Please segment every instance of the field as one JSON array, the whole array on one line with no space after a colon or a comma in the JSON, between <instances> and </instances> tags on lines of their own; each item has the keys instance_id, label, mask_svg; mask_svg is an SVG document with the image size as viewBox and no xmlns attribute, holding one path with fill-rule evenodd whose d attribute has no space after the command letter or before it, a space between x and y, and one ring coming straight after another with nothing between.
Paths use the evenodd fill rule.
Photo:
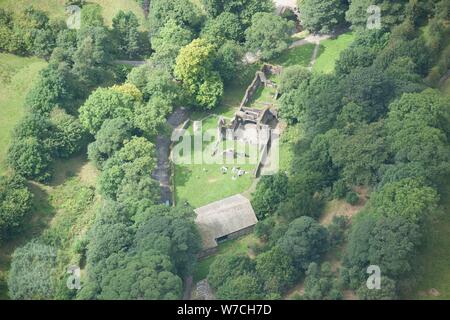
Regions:
<instances>
[{"instance_id":1,"label":"field","mask_svg":"<svg viewBox=\"0 0 450 320\"><path fill-rule=\"evenodd\" d=\"M37 58L24 58L9 54L0 53L0 81L2 84L0 87L0 174L5 172L6 167L5 162L5 158L11 135L11 131L15 125L21 118L24 112L24 99L27 91L30 89L40 70L46 66L46 62Z\"/></svg>"},{"instance_id":2,"label":"field","mask_svg":"<svg viewBox=\"0 0 450 320\"><path fill-rule=\"evenodd\" d=\"M301 46L290 49L284 52L278 57L270 62L271 64L280 65L286 67L296 65L300 65L306 67L309 65L312 57L315 45L313 44L307 44Z\"/></svg>"},{"instance_id":3,"label":"field","mask_svg":"<svg viewBox=\"0 0 450 320\"><path fill-rule=\"evenodd\" d=\"M0 0L0 7L16 12L20 12L29 5L33 5L35 7L48 13L50 18L61 19L65 19L65 0L38 0L40 1L32 0ZM102 12L106 25L111 26L113 17L121 10L126 11L132 10L140 20L141 25L144 25L144 16L143 11L135 0L91 0L87 3L97 3L102 6Z\"/></svg>"},{"instance_id":4,"label":"field","mask_svg":"<svg viewBox=\"0 0 450 320\"><path fill-rule=\"evenodd\" d=\"M353 42L354 38L354 33L347 33L339 36L335 39L329 39L321 41L319 51L316 62L313 67L313 71L317 72L328 73L333 73L336 60L339 58L340 53L344 50Z\"/></svg>"}]
</instances>

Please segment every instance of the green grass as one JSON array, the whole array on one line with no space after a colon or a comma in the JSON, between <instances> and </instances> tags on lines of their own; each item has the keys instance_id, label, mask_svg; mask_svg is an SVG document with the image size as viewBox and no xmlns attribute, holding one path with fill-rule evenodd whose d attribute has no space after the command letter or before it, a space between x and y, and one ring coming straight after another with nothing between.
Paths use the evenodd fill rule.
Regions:
<instances>
[{"instance_id":1,"label":"green grass","mask_svg":"<svg viewBox=\"0 0 450 320\"><path fill-rule=\"evenodd\" d=\"M38 0L40 1L32 0L0 0L0 7L16 13L20 13L27 7L32 5L35 8L44 11L48 14L50 18L59 19L64 19L64 6L65 0Z\"/></svg>"},{"instance_id":2,"label":"green grass","mask_svg":"<svg viewBox=\"0 0 450 320\"><path fill-rule=\"evenodd\" d=\"M331 39L325 40L321 42L317 59L313 67L313 71L317 72L328 73L333 73L334 71L336 61L339 57L341 52L347 48L354 40L354 33L347 33L339 36L335 39Z\"/></svg>"},{"instance_id":3,"label":"green grass","mask_svg":"<svg viewBox=\"0 0 450 320\"><path fill-rule=\"evenodd\" d=\"M254 234L250 234L241 238L227 241L223 243L219 244L217 253L211 256L205 258L199 261L194 271L193 279L194 283L206 278L209 272L209 268L214 261L218 255L225 254L230 254L234 255L239 254L250 254L250 249L253 245L258 244L258 239Z\"/></svg>"},{"instance_id":4,"label":"green grass","mask_svg":"<svg viewBox=\"0 0 450 320\"><path fill-rule=\"evenodd\" d=\"M309 65L312 57L315 45L313 44L308 44L301 46L290 49L284 52L278 57L270 62L271 64L280 65L286 67L296 65L300 65L306 67Z\"/></svg>"},{"instance_id":5,"label":"green grass","mask_svg":"<svg viewBox=\"0 0 450 320\"><path fill-rule=\"evenodd\" d=\"M232 163L223 164L223 161L216 163L212 161L205 163L206 161L211 160L218 162L220 151L215 158L209 158L212 153L213 143L203 142L203 150L194 151L193 139L189 136L193 133L192 123L187 130L186 135L176 148L183 144L184 139L191 139L191 155L181 152L177 155L178 151L174 150L175 173L175 194L177 203L183 203L187 201L194 207L199 207L209 203L215 201L243 192L249 188L253 181L253 172L255 168L254 164L246 159L244 164ZM218 116L211 116L202 122L203 129L203 133L207 132L212 135L216 134ZM233 166L239 167L248 173L234 180L233 180L231 170ZM256 149L252 149L248 146L235 144L234 148L245 148L246 154L255 154ZM194 164L194 158L204 155L202 164ZM222 150L233 148L233 145L225 145L225 142L221 144ZM227 166L229 170L228 174L223 174L221 170L222 166ZM213 136L210 141L215 141Z\"/></svg>"},{"instance_id":6,"label":"green grass","mask_svg":"<svg viewBox=\"0 0 450 320\"><path fill-rule=\"evenodd\" d=\"M24 112L24 102L25 96L28 91L37 77L40 70L46 66L46 62L37 58L24 58L9 54L0 53L0 80L1 84L0 89L0 174L4 173L6 169L5 158L10 140L11 136L11 131L16 124L21 118Z\"/></svg>"},{"instance_id":7,"label":"green grass","mask_svg":"<svg viewBox=\"0 0 450 320\"><path fill-rule=\"evenodd\" d=\"M262 86L258 88L249 104L249 107L259 109L264 109L266 106L271 105L276 105L276 101L274 97L276 93L277 90L274 88L266 87Z\"/></svg>"},{"instance_id":8,"label":"green grass","mask_svg":"<svg viewBox=\"0 0 450 320\"><path fill-rule=\"evenodd\" d=\"M66 19L65 12L65 0L0 0L0 7L15 12L20 12L28 6L32 5L36 8L44 11L53 19ZM140 21L141 25L145 25L145 20L143 11L135 0L91 0L87 3L97 3L102 6L102 12L106 25L111 26L112 24L112 19L120 10L127 11L133 11Z\"/></svg>"}]
</instances>

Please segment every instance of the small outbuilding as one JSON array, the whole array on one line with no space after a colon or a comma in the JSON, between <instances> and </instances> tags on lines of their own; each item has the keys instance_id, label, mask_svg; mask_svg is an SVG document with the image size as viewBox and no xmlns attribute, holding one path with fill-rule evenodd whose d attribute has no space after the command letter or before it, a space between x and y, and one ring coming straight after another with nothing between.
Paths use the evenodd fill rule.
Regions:
<instances>
[{"instance_id":1,"label":"small outbuilding","mask_svg":"<svg viewBox=\"0 0 450 320\"><path fill-rule=\"evenodd\" d=\"M227 240L236 238L252 231L253 227L258 222L255 213L249 200L242 195L239 194L234 196L220 200L194 210L197 216L195 221L201 233L203 244L203 256L214 253L219 243Z\"/></svg>"}]
</instances>

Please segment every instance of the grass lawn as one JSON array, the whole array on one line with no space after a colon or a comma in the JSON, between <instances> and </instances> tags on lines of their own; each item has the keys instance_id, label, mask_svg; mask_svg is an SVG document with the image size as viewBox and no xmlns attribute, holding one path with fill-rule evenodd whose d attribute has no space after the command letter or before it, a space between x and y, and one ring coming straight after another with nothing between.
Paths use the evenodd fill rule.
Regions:
<instances>
[{"instance_id":1,"label":"grass lawn","mask_svg":"<svg viewBox=\"0 0 450 320\"><path fill-rule=\"evenodd\" d=\"M339 36L335 39L330 39L321 41L318 55L316 62L313 67L313 71L317 72L328 73L333 73L336 61L339 57L341 52L347 48L354 40L354 33L347 33Z\"/></svg>"},{"instance_id":2,"label":"grass lawn","mask_svg":"<svg viewBox=\"0 0 450 320\"><path fill-rule=\"evenodd\" d=\"M44 11L48 14L50 18L61 19L65 19L65 0L0 0L0 7L16 12L20 12L29 5L32 5L36 8ZM88 3L97 3L102 6L103 10L102 11L106 26L112 26L112 19L120 10L127 11L131 10L135 13L139 20L141 25L144 25L144 15L143 11L139 5L135 0L89 0Z\"/></svg>"},{"instance_id":3,"label":"grass lawn","mask_svg":"<svg viewBox=\"0 0 450 320\"><path fill-rule=\"evenodd\" d=\"M24 102L25 96L28 91L37 77L40 70L46 66L46 61L36 58L24 58L9 54L0 53L0 80L1 84L0 89L0 175L6 170L5 158L11 136L11 131L15 125L21 118L24 112Z\"/></svg>"},{"instance_id":4,"label":"grass lawn","mask_svg":"<svg viewBox=\"0 0 450 320\"><path fill-rule=\"evenodd\" d=\"M261 86L257 90L253 96L252 99L249 104L249 107L259 109L263 109L267 106L272 105L276 105L277 101L275 99L275 95L277 90L274 88Z\"/></svg>"},{"instance_id":5,"label":"grass lawn","mask_svg":"<svg viewBox=\"0 0 450 320\"><path fill-rule=\"evenodd\" d=\"M309 65L312 57L315 45L313 44L308 44L301 46L290 49L284 52L278 57L270 62L271 64L280 65L286 67L296 65L300 65L306 67Z\"/></svg>"},{"instance_id":6,"label":"grass lawn","mask_svg":"<svg viewBox=\"0 0 450 320\"><path fill-rule=\"evenodd\" d=\"M230 254L234 255L239 254L250 254L250 248L254 245L259 243L258 238L254 234L250 234L241 238L233 240L230 240L220 244L218 247L218 252L215 254L199 261L194 272L193 279L194 283L206 278L209 272L209 268L219 254Z\"/></svg>"},{"instance_id":7,"label":"grass lawn","mask_svg":"<svg viewBox=\"0 0 450 320\"><path fill-rule=\"evenodd\" d=\"M176 149L174 152L175 170L175 194L177 203L183 203L186 201L195 208L245 191L251 186L254 179L253 172L256 166L246 158L245 164L235 163L228 163L224 164L223 161L218 163L211 163L194 164L194 159L202 154L204 160L211 155L213 144L204 142L203 146L203 150L194 152L192 138L191 141L191 155L181 153L178 156ZM215 115L203 121L203 133L212 129L212 134L214 134L218 119ZM234 166L239 167L247 172L245 175L234 179L230 169ZM249 146L235 145L236 149L245 147L247 153L252 154ZM184 139L191 138L192 130L191 124ZM223 174L221 169L224 166L228 167L228 173ZM234 147L233 146L225 145L225 141L222 145L223 150ZM209 160L221 160L217 156ZM220 151L216 154L220 155Z\"/></svg>"}]
</instances>

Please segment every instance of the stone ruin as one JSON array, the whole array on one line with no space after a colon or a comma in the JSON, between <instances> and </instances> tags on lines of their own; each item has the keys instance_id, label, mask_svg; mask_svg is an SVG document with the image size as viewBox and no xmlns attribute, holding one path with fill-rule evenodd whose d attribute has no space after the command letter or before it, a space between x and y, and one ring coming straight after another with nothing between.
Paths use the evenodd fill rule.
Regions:
<instances>
[{"instance_id":1,"label":"stone ruin","mask_svg":"<svg viewBox=\"0 0 450 320\"><path fill-rule=\"evenodd\" d=\"M228 122L222 117L219 118L217 129L217 138L216 145L212 152L213 157L217 152L219 143L224 140L237 140L242 142L260 146L262 151L267 151L271 143L271 137L270 133L271 129L275 127L278 120L278 115L277 111L272 104L268 104L262 109L252 108L248 107L258 89L262 86L273 88L277 88L277 84L268 78L271 74L280 75L283 67L264 64L260 71L256 72L255 77L250 85L247 89L239 108L232 119ZM278 99L278 90L277 90L274 99ZM256 176L259 170L257 169Z\"/></svg>"}]
</instances>

